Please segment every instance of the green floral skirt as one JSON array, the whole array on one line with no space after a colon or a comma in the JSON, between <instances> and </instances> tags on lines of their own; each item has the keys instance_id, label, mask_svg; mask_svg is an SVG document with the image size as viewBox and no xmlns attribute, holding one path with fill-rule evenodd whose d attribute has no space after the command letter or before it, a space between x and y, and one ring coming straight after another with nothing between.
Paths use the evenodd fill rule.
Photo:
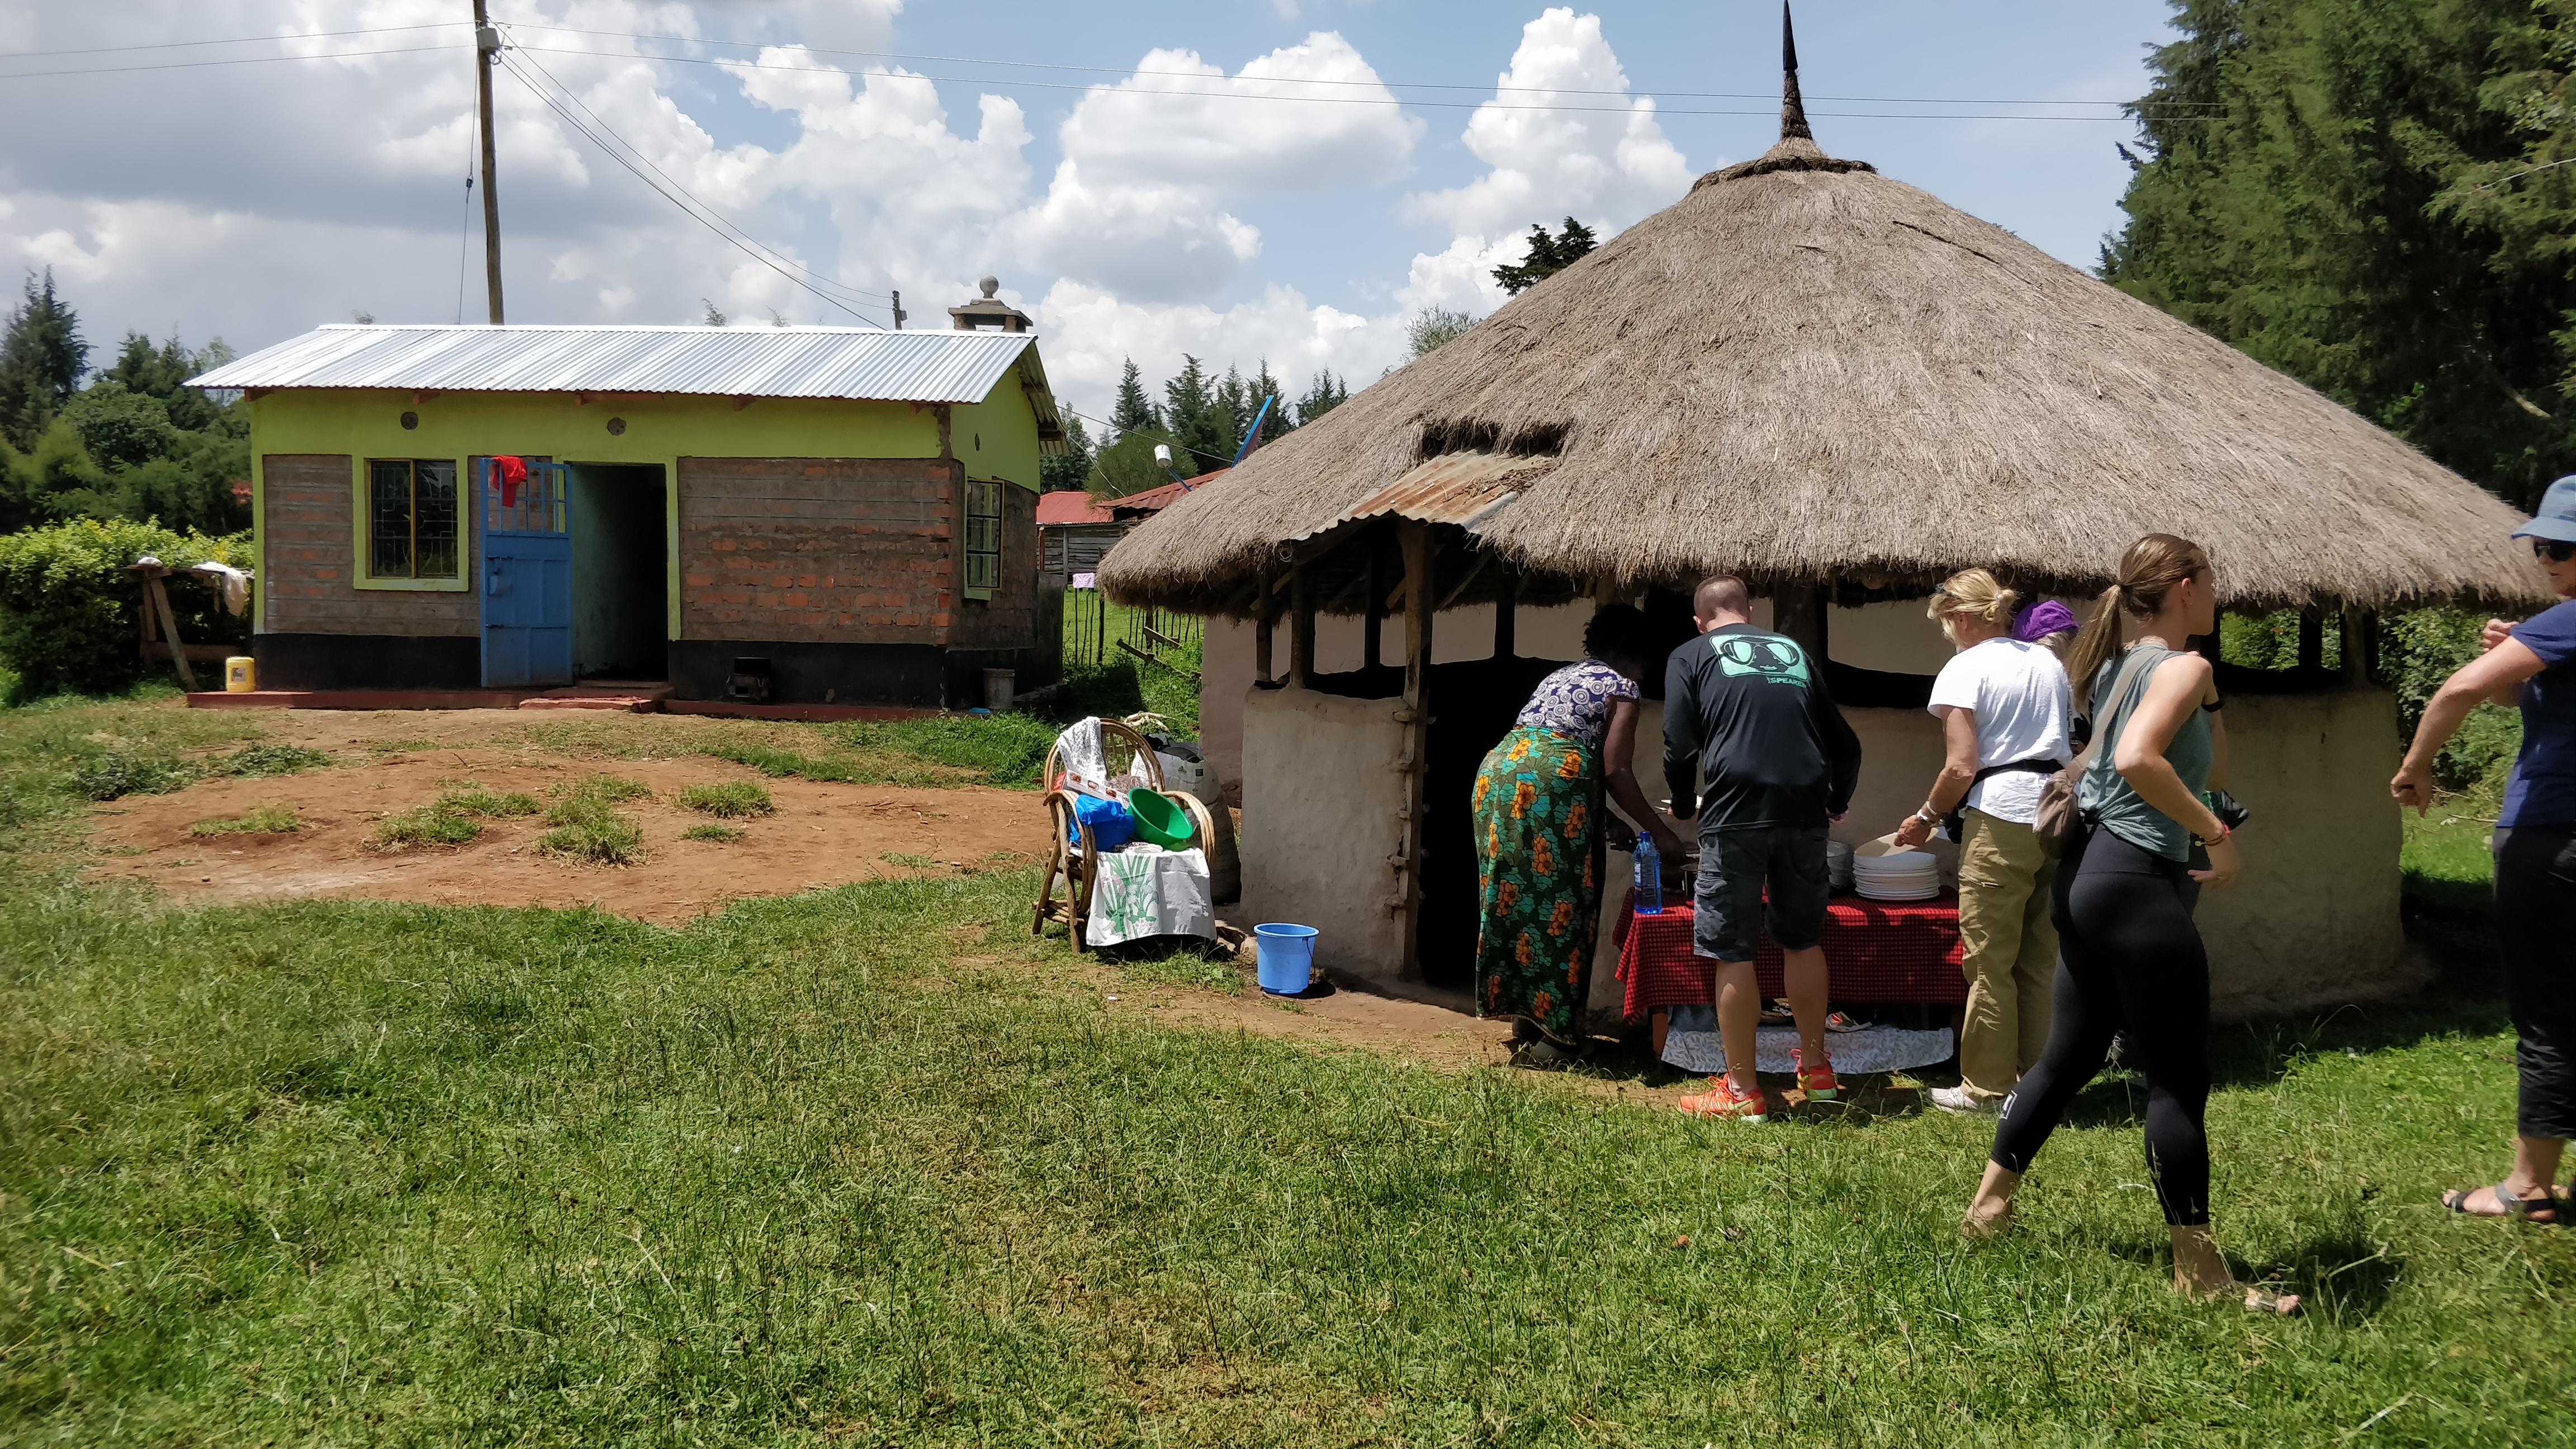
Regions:
<instances>
[{"instance_id":1,"label":"green floral skirt","mask_svg":"<svg viewBox=\"0 0 2576 1449\"><path fill-rule=\"evenodd\" d=\"M1474 983L1476 1006L1483 1015L1525 1018L1554 1038L1573 1039L1588 989L1601 898L1600 825L1602 780L1598 747L1545 728L1513 729L1484 759L1475 782L1473 819L1480 856L1480 923Z\"/></svg>"}]
</instances>

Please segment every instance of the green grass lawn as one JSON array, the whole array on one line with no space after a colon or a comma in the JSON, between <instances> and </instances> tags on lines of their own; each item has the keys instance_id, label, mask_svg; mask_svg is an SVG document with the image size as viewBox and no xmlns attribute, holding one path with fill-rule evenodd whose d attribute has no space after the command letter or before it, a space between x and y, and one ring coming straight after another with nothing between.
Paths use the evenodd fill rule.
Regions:
<instances>
[{"instance_id":1,"label":"green grass lawn","mask_svg":"<svg viewBox=\"0 0 2576 1449\"><path fill-rule=\"evenodd\" d=\"M2242 1271L2312 1295L2308 1317L2279 1323L2173 1298L2126 1078L2097 1082L2031 1175L2018 1237L1972 1251L1951 1230L1984 1156L1988 1123L1940 1116L1816 1117L1758 1128L1687 1121L1568 1075L1450 1071L1153 1023L1067 974L1060 944L1027 945L1025 872L889 881L755 903L674 931L594 913L329 903L185 912L63 876L77 827L22 770L45 825L0 862L0 1442L15 1444L1657 1445L2538 1444L2576 1436L2576 1233L2451 1219L2434 1194L2499 1175L2512 1109L2511 1039L2488 1001L2225 1030L2211 1115L2222 1240ZM165 708L114 706L111 733L204 728Z\"/></svg>"}]
</instances>

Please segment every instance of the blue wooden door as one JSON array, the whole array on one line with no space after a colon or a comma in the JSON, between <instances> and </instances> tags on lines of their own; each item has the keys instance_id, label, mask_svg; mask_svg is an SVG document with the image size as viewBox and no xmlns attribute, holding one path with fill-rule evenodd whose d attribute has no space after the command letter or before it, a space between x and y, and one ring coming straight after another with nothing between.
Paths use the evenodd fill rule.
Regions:
<instances>
[{"instance_id":1,"label":"blue wooden door","mask_svg":"<svg viewBox=\"0 0 2576 1449\"><path fill-rule=\"evenodd\" d=\"M572 682L572 561L566 509L566 468L563 464L529 461L527 478L505 503L503 483L487 459L475 459L484 519L481 594L483 684L493 688L560 685Z\"/></svg>"}]
</instances>

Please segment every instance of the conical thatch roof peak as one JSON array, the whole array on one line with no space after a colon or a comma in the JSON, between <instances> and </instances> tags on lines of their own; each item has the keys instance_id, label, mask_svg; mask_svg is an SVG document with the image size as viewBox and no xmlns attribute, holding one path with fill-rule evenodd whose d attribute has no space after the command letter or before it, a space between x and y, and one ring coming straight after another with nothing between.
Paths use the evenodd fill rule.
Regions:
<instances>
[{"instance_id":1,"label":"conical thatch roof peak","mask_svg":"<svg viewBox=\"0 0 2576 1449\"><path fill-rule=\"evenodd\" d=\"M1780 140L1760 158L1704 175L1694 186L1706 186L1718 181L1779 171L1874 172L1875 168L1866 162L1831 157L1816 142L1804 110L1789 0L1782 0L1783 98Z\"/></svg>"},{"instance_id":2,"label":"conical thatch roof peak","mask_svg":"<svg viewBox=\"0 0 2576 1449\"><path fill-rule=\"evenodd\" d=\"M1133 531L1101 565L1101 583L1121 601L1233 609L1279 544L1323 529L1434 458L1477 452L1543 457L1503 499L1479 500L1471 526L1481 548L1532 571L1636 586L1735 572L1765 585L1861 578L1922 587L1964 566L1991 567L2025 590L2094 592L2141 533L2175 531L2208 547L2230 605L2386 607L2454 599L2509 605L2541 599L2527 553L2507 542L2520 514L2348 409L2201 331L1922 191L1789 134L1763 158L1723 170L1463 333L1245 460L1222 489L1197 492Z\"/></svg>"}]
</instances>

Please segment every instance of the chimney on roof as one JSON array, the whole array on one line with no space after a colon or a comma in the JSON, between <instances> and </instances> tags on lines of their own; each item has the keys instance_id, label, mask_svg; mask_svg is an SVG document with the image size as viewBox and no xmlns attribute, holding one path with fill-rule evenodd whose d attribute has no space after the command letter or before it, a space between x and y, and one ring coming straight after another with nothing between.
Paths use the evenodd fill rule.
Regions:
<instances>
[{"instance_id":1,"label":"chimney on roof","mask_svg":"<svg viewBox=\"0 0 2576 1449\"><path fill-rule=\"evenodd\" d=\"M987 327L997 327L1006 332L1021 333L1030 329L1030 319L1023 313L997 298L999 279L988 275L979 280L982 296L961 306L948 309L955 330L976 330Z\"/></svg>"},{"instance_id":2,"label":"chimney on roof","mask_svg":"<svg viewBox=\"0 0 2576 1449\"><path fill-rule=\"evenodd\" d=\"M1781 139L1814 139L1804 112L1797 72L1798 68L1789 0L1783 0L1783 53L1784 75Z\"/></svg>"}]
</instances>

